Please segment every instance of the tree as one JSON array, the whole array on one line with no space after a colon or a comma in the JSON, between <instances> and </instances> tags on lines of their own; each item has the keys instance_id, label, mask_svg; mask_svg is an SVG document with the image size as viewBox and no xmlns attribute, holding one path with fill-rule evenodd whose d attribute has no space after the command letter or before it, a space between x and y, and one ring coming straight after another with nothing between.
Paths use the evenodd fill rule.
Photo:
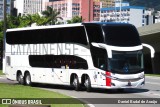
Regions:
<instances>
[{"instance_id":1,"label":"tree","mask_svg":"<svg viewBox=\"0 0 160 107\"><path fill-rule=\"evenodd\" d=\"M20 16L19 15L20 19L19 17L20 23L21 24L17 27L24 27L31 26L34 22L33 17L32 19L33 15L29 14L26 15Z\"/></svg>"},{"instance_id":2,"label":"tree","mask_svg":"<svg viewBox=\"0 0 160 107\"><path fill-rule=\"evenodd\" d=\"M34 22L37 24L35 25L41 26L42 25L46 25L48 20L46 20L48 19L43 16L42 17L38 14L34 14L32 17Z\"/></svg>"},{"instance_id":3,"label":"tree","mask_svg":"<svg viewBox=\"0 0 160 107\"><path fill-rule=\"evenodd\" d=\"M82 17L76 16L71 19L72 20L67 20L68 25L69 24L74 23L79 23L83 22L83 21Z\"/></svg>"},{"instance_id":4,"label":"tree","mask_svg":"<svg viewBox=\"0 0 160 107\"><path fill-rule=\"evenodd\" d=\"M20 17L22 16L13 17L15 16L9 15L7 17L7 25L6 23L8 29L9 28L17 28L20 24Z\"/></svg>"},{"instance_id":5,"label":"tree","mask_svg":"<svg viewBox=\"0 0 160 107\"><path fill-rule=\"evenodd\" d=\"M4 21L0 21L0 41L4 40L3 39L3 27Z\"/></svg>"},{"instance_id":6,"label":"tree","mask_svg":"<svg viewBox=\"0 0 160 107\"><path fill-rule=\"evenodd\" d=\"M34 16L30 14L27 14L24 18L26 22L27 25L31 27L31 26L34 22L32 17Z\"/></svg>"},{"instance_id":7,"label":"tree","mask_svg":"<svg viewBox=\"0 0 160 107\"><path fill-rule=\"evenodd\" d=\"M46 19L47 17L47 23L51 25L55 25L58 19L64 20L62 18L58 16L60 13L61 12L58 12L55 10L52 9L54 8L47 6L47 10L43 11L42 14L43 14Z\"/></svg>"}]
</instances>

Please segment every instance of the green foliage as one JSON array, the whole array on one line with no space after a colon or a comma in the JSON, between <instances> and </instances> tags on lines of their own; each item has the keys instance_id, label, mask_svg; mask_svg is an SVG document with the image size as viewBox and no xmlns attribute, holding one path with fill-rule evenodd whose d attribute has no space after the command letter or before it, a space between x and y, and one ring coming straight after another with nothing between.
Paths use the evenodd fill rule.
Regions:
<instances>
[{"instance_id":1,"label":"green foliage","mask_svg":"<svg viewBox=\"0 0 160 107\"><path fill-rule=\"evenodd\" d=\"M44 25L46 25L48 20L46 19L48 18L46 18L42 16L42 17L38 14L32 14L34 15L27 14L29 15L24 16L26 15L20 16L20 15L16 17L14 16L8 15L7 17L7 21L6 25L7 29L16 28L18 28L30 26L34 23L37 23L35 24L39 26ZM3 27L4 21L2 21L4 20L0 21L0 40L4 39L3 38Z\"/></svg>"},{"instance_id":2,"label":"green foliage","mask_svg":"<svg viewBox=\"0 0 160 107\"><path fill-rule=\"evenodd\" d=\"M0 22L0 42L3 38L3 23L5 22L1 21Z\"/></svg>"},{"instance_id":3,"label":"green foliage","mask_svg":"<svg viewBox=\"0 0 160 107\"><path fill-rule=\"evenodd\" d=\"M0 71L0 75L4 75L1 69Z\"/></svg>"},{"instance_id":4,"label":"green foliage","mask_svg":"<svg viewBox=\"0 0 160 107\"><path fill-rule=\"evenodd\" d=\"M160 11L160 0L123 0L126 1L130 2L130 5L143 6L147 8L154 8L155 10Z\"/></svg>"},{"instance_id":5,"label":"green foliage","mask_svg":"<svg viewBox=\"0 0 160 107\"><path fill-rule=\"evenodd\" d=\"M47 23L47 18L43 17L45 16L41 16L38 14L34 14L32 17L34 23L36 23L36 25L41 26L42 25L46 25Z\"/></svg>"},{"instance_id":6,"label":"green foliage","mask_svg":"<svg viewBox=\"0 0 160 107\"><path fill-rule=\"evenodd\" d=\"M59 22L58 24L57 21L59 19L63 19L57 15L61 14L59 13L61 12L57 12L50 7L47 7L47 10L42 12L42 14L45 16L41 16L38 14L32 14L34 15L29 14L21 16L19 14L17 17L9 15L7 16L7 20L6 25L7 29L16 28L26 27L30 26L35 23L36 23L36 25L40 26L50 24L50 25L61 24L63 24ZM4 39L3 38L3 25L4 21L0 21L0 40Z\"/></svg>"},{"instance_id":7,"label":"green foliage","mask_svg":"<svg viewBox=\"0 0 160 107\"><path fill-rule=\"evenodd\" d=\"M46 19L47 17L47 24L54 25L55 25L58 20L59 19L64 20L60 17L59 16L60 12L58 12L51 7L49 7L48 5L47 10L43 11L42 14L43 14Z\"/></svg>"},{"instance_id":8,"label":"green foliage","mask_svg":"<svg viewBox=\"0 0 160 107\"><path fill-rule=\"evenodd\" d=\"M145 74L145 76L149 76L156 77L160 77L160 74Z\"/></svg>"},{"instance_id":9,"label":"green foliage","mask_svg":"<svg viewBox=\"0 0 160 107\"><path fill-rule=\"evenodd\" d=\"M68 25L69 24L74 23L79 23L83 22L83 21L82 17L76 16L71 19L72 20L67 20Z\"/></svg>"}]
</instances>

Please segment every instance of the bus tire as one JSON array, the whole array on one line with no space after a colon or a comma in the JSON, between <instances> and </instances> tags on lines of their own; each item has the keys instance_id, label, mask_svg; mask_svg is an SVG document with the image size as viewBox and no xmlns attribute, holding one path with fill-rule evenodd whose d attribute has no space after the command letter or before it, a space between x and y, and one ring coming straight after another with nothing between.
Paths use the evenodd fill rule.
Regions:
<instances>
[{"instance_id":1,"label":"bus tire","mask_svg":"<svg viewBox=\"0 0 160 107\"><path fill-rule=\"evenodd\" d=\"M18 73L17 78L18 83L22 85L24 85L24 77L23 79L22 73Z\"/></svg>"},{"instance_id":2,"label":"bus tire","mask_svg":"<svg viewBox=\"0 0 160 107\"><path fill-rule=\"evenodd\" d=\"M30 86L31 86L32 82L31 81L31 77L29 73L27 72L25 75L25 85Z\"/></svg>"},{"instance_id":3,"label":"bus tire","mask_svg":"<svg viewBox=\"0 0 160 107\"><path fill-rule=\"evenodd\" d=\"M89 77L88 76L85 80L84 84L86 88L87 93L88 92L91 92L92 88L91 87L91 82Z\"/></svg>"},{"instance_id":4,"label":"bus tire","mask_svg":"<svg viewBox=\"0 0 160 107\"><path fill-rule=\"evenodd\" d=\"M74 87L76 91L79 91L80 90L80 86L78 78L78 76L75 76L75 77L72 84L73 84Z\"/></svg>"}]
</instances>

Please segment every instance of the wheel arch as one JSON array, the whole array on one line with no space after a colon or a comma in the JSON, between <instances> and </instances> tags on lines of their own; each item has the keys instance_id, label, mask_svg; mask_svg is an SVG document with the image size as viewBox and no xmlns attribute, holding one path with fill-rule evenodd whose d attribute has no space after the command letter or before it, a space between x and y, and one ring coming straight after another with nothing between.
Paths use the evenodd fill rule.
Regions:
<instances>
[{"instance_id":1,"label":"wheel arch","mask_svg":"<svg viewBox=\"0 0 160 107\"><path fill-rule=\"evenodd\" d=\"M75 77L77 76L77 77L79 76L75 73L72 73L70 77L70 85L72 85L72 83Z\"/></svg>"},{"instance_id":2,"label":"wheel arch","mask_svg":"<svg viewBox=\"0 0 160 107\"><path fill-rule=\"evenodd\" d=\"M17 70L16 77L17 82L18 80L18 75L21 74L23 75L21 70Z\"/></svg>"},{"instance_id":3,"label":"wheel arch","mask_svg":"<svg viewBox=\"0 0 160 107\"><path fill-rule=\"evenodd\" d=\"M90 78L88 74L82 74L81 79L82 86L84 83L86 78L89 77Z\"/></svg>"},{"instance_id":4,"label":"wheel arch","mask_svg":"<svg viewBox=\"0 0 160 107\"><path fill-rule=\"evenodd\" d=\"M31 74L30 73L27 69L24 73L24 75L25 77L27 73L29 73L31 77Z\"/></svg>"}]
</instances>

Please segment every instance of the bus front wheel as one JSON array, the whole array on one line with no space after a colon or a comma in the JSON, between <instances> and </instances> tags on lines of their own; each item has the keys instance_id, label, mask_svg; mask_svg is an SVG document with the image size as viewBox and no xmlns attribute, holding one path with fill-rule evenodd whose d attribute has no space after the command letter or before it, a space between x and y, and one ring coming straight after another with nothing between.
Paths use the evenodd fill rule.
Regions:
<instances>
[{"instance_id":1,"label":"bus front wheel","mask_svg":"<svg viewBox=\"0 0 160 107\"><path fill-rule=\"evenodd\" d=\"M76 91L79 91L80 90L80 86L79 81L77 76L76 75L73 81L73 85Z\"/></svg>"},{"instance_id":2,"label":"bus front wheel","mask_svg":"<svg viewBox=\"0 0 160 107\"><path fill-rule=\"evenodd\" d=\"M30 86L32 82L31 81L31 77L29 73L26 73L25 78L25 85Z\"/></svg>"}]
</instances>

